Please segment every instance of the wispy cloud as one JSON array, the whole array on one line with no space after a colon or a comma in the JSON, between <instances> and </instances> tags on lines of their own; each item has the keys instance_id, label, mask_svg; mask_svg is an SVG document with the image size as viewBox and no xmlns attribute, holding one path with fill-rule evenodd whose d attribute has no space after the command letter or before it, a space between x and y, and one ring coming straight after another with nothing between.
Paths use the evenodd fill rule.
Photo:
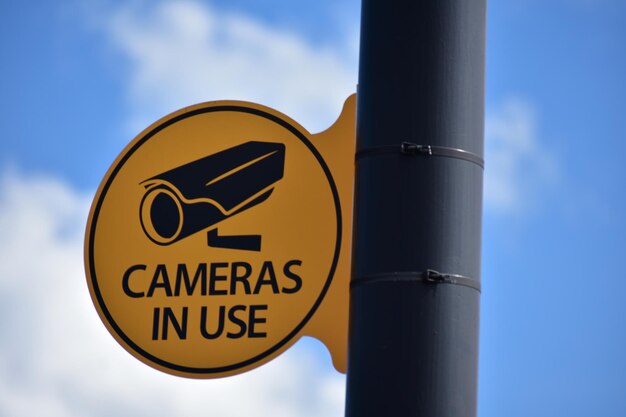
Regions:
<instances>
[{"instance_id":1,"label":"wispy cloud","mask_svg":"<svg viewBox=\"0 0 626 417\"><path fill-rule=\"evenodd\" d=\"M487 113L485 129L486 158L487 166L485 177L485 202L487 208L501 214L519 214L535 208L541 196L558 178L557 160L542 143L538 134L537 119L533 106L526 101L514 97L510 97Z\"/></svg>"},{"instance_id":2,"label":"wispy cloud","mask_svg":"<svg viewBox=\"0 0 626 417\"><path fill-rule=\"evenodd\" d=\"M320 371L318 358L297 345L285 354L261 368L243 375L215 381L199 381L173 377L154 370L139 362L121 348L108 333L98 317L89 297L82 264L83 233L90 196L77 194L61 182L45 178L26 177L16 172L0 176L0 275L0 331L0 415L16 417L37 415L54 417L127 415L180 416L210 415L229 416L337 416L343 413L344 378L337 373Z\"/></svg>"},{"instance_id":3,"label":"wispy cloud","mask_svg":"<svg viewBox=\"0 0 626 417\"><path fill-rule=\"evenodd\" d=\"M100 25L116 47L130 62L129 87L130 98L134 104L134 121L137 131L158 117L177 109L197 102L221 99L236 99L260 102L287 113L312 130L321 130L329 126L338 115L344 100L356 90L356 54L345 54L336 49L312 45L296 34L278 30L247 16L223 13L203 3L192 1L160 2L152 9L130 5L122 6L107 13ZM352 46L353 39L346 39L344 44Z\"/></svg>"}]
</instances>

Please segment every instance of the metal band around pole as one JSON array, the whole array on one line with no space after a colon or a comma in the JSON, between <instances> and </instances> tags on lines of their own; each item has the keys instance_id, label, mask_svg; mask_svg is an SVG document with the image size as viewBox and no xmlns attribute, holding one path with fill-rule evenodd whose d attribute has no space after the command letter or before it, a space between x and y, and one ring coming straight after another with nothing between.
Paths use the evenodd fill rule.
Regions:
<instances>
[{"instance_id":1,"label":"metal band around pole","mask_svg":"<svg viewBox=\"0 0 626 417\"><path fill-rule=\"evenodd\" d=\"M442 146L428 145L421 145L410 142L403 142L398 146L381 146L362 149L356 153L355 158L357 160L368 157L387 154L420 155L446 157L459 159L471 162L484 169L484 159L474 153L461 149Z\"/></svg>"}]
</instances>

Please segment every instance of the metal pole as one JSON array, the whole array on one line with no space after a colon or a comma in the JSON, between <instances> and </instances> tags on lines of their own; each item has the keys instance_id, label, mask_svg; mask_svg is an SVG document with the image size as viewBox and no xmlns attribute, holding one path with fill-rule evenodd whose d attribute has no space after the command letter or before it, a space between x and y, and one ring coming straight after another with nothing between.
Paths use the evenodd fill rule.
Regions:
<instances>
[{"instance_id":1,"label":"metal pole","mask_svg":"<svg viewBox=\"0 0 626 417\"><path fill-rule=\"evenodd\" d=\"M484 89L485 0L363 0L357 118L357 142L353 262L351 291L346 416L441 417L476 416L482 198Z\"/></svg>"}]
</instances>

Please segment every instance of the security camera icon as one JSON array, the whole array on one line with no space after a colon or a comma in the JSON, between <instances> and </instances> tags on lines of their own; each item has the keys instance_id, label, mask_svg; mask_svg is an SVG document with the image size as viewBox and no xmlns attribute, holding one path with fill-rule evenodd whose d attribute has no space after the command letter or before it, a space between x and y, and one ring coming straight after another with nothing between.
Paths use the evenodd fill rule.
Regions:
<instances>
[{"instance_id":1,"label":"security camera icon","mask_svg":"<svg viewBox=\"0 0 626 417\"><path fill-rule=\"evenodd\" d=\"M191 235L207 229L207 244L212 247L256 251L261 250L261 235L219 236L217 227L220 222L266 201L274 190L276 183L284 177L285 145L280 143L250 141L191 162L160 174L146 180L141 183L145 188L145 193L140 204L140 219L143 230L150 240L159 245L170 245Z\"/></svg>"}]
</instances>

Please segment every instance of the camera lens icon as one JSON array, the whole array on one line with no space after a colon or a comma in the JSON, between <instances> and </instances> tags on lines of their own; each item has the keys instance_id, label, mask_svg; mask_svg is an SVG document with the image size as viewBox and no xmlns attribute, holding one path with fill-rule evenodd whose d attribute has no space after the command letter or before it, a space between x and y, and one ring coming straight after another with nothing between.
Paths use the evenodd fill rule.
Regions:
<instances>
[{"instance_id":1,"label":"camera lens icon","mask_svg":"<svg viewBox=\"0 0 626 417\"><path fill-rule=\"evenodd\" d=\"M182 203L177 195L169 189L163 186L159 186L151 189L145 194L142 200L140 209L142 225L147 236L154 242L158 244L165 245L176 241L183 229L184 221L184 215Z\"/></svg>"}]
</instances>

